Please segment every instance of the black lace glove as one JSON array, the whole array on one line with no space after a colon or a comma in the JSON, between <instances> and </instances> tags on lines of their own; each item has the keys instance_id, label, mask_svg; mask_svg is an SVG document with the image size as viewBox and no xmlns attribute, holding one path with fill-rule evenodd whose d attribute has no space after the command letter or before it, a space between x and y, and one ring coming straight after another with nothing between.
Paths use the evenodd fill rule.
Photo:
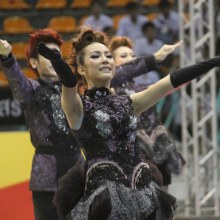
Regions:
<instances>
[{"instance_id":1,"label":"black lace glove","mask_svg":"<svg viewBox=\"0 0 220 220\"><path fill-rule=\"evenodd\" d=\"M41 42L40 42L37 47L37 49L38 53L50 61L54 69L62 82L66 87L71 87L69 88L76 86L77 82L77 79L76 74L73 73L69 65L63 60L59 51L55 49L51 49L46 46L45 43Z\"/></svg>"},{"instance_id":2,"label":"black lace glove","mask_svg":"<svg viewBox=\"0 0 220 220\"><path fill-rule=\"evenodd\" d=\"M208 60L201 62L197 64L182 68L171 73L170 75L170 79L173 86L175 88L198 77L207 72L215 67L216 67L220 66L220 56L217 57L213 58L212 58Z\"/></svg>"}]
</instances>

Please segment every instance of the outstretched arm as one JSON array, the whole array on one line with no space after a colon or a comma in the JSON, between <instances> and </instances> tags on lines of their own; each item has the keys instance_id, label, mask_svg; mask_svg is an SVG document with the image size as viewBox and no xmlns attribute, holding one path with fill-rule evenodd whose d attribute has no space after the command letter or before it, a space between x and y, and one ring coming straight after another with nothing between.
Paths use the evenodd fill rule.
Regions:
<instances>
[{"instance_id":1,"label":"outstretched arm","mask_svg":"<svg viewBox=\"0 0 220 220\"><path fill-rule=\"evenodd\" d=\"M33 91L33 85L34 81L31 82L30 80L26 78L24 74L22 72L15 58L12 54L12 48L10 44L5 40L0 40L0 65L2 68L6 76L8 81L14 97L21 103L25 103L29 102L31 98L31 94Z\"/></svg>"},{"instance_id":2,"label":"outstretched arm","mask_svg":"<svg viewBox=\"0 0 220 220\"><path fill-rule=\"evenodd\" d=\"M154 70L158 70L158 63L162 62L166 57L174 52L183 42L181 41L173 45L164 45L156 52L151 56L145 57L140 57L132 61L122 65L118 66L115 71L115 75L111 82L111 87L116 87L120 86L124 83L131 81L133 78Z\"/></svg>"},{"instance_id":3,"label":"outstretched arm","mask_svg":"<svg viewBox=\"0 0 220 220\"><path fill-rule=\"evenodd\" d=\"M133 105L136 116L140 114L156 103L171 90L202 75L215 67L220 66L220 56L217 57L201 62L197 64L193 65L174 71L161 80L151 86L147 89L141 92L131 95L132 101L133 99Z\"/></svg>"},{"instance_id":4,"label":"outstretched arm","mask_svg":"<svg viewBox=\"0 0 220 220\"><path fill-rule=\"evenodd\" d=\"M38 52L47 59L49 59L54 69L58 75L63 84L62 89L62 93L61 104L68 121L71 128L76 130L80 128L81 126L82 119L83 115L83 106L82 101L80 97L77 92L77 81L76 74L73 73L69 65L61 58L61 54L57 51L52 50L45 45L45 44L41 42L38 46Z\"/></svg>"}]
</instances>

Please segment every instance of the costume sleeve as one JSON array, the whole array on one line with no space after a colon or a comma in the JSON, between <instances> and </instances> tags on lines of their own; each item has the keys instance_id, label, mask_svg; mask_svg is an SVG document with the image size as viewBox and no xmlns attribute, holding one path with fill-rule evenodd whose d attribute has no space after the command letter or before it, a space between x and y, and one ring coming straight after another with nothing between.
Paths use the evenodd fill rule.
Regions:
<instances>
[{"instance_id":1,"label":"costume sleeve","mask_svg":"<svg viewBox=\"0 0 220 220\"><path fill-rule=\"evenodd\" d=\"M25 77L20 68L15 58L11 53L7 58L2 58L4 57L0 56L0 66L2 67L3 71L6 76L8 81L14 97L21 103L25 103L29 102L31 96L30 96L33 90L33 87L31 82Z\"/></svg>"},{"instance_id":2,"label":"costume sleeve","mask_svg":"<svg viewBox=\"0 0 220 220\"><path fill-rule=\"evenodd\" d=\"M154 57L155 56L148 56L146 57L142 57L135 59L135 60L125 64L118 66L115 71L115 75L111 82L111 87L116 87L120 86L124 83L131 81L133 78L141 75L151 71L153 70L157 70L158 68L158 64Z\"/></svg>"},{"instance_id":3,"label":"costume sleeve","mask_svg":"<svg viewBox=\"0 0 220 220\"><path fill-rule=\"evenodd\" d=\"M170 74L170 80L174 88L175 88L198 77L207 72L215 67L216 67L220 66L220 56L214 58L212 58L208 60L201 62L197 64L182 68L178 70L174 71Z\"/></svg>"}]
</instances>

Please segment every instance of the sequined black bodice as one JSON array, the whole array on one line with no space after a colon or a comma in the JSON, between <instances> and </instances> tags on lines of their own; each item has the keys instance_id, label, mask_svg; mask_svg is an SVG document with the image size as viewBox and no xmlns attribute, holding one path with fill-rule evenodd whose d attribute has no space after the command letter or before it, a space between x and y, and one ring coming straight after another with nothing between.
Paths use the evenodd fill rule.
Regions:
<instances>
[{"instance_id":1,"label":"sequined black bodice","mask_svg":"<svg viewBox=\"0 0 220 220\"><path fill-rule=\"evenodd\" d=\"M160 195L162 191L158 188L158 182L161 178L160 174L155 166L146 162L140 162L137 149L135 145L137 121L133 114L132 101L129 96L123 96L113 95L105 88L100 88L87 91L84 97L82 97L84 108L84 118L80 129L77 135L80 139L86 155L88 168L86 174L86 181L84 195L71 212L69 219L88 220L88 216L92 216L92 219L103 219L121 220L134 219L138 220L151 219L155 219L155 215L159 219L169 220L173 219L172 205L175 204L175 198L165 195L162 201ZM159 208L163 206L162 202L168 207L165 212Z\"/></svg>"},{"instance_id":2,"label":"sequined black bodice","mask_svg":"<svg viewBox=\"0 0 220 220\"><path fill-rule=\"evenodd\" d=\"M138 159L135 150L136 124L136 117L133 115L132 102L129 96L119 96L110 94L109 90L105 88L88 90L83 98L82 98L84 106L84 116L81 128L77 134L81 142L88 161L96 161L102 158L118 163L123 169L125 173L129 174L136 163ZM92 163L89 163L90 166Z\"/></svg>"}]
</instances>

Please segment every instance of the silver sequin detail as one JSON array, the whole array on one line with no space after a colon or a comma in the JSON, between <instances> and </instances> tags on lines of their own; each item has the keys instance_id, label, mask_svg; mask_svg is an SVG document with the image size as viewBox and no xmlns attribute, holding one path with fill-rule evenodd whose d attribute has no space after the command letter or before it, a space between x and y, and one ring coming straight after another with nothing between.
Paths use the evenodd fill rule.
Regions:
<instances>
[{"instance_id":1,"label":"silver sequin detail","mask_svg":"<svg viewBox=\"0 0 220 220\"><path fill-rule=\"evenodd\" d=\"M103 112L99 110L95 112L95 119L96 117L97 121L108 122L110 119L110 115L108 115L108 114Z\"/></svg>"},{"instance_id":2,"label":"silver sequin detail","mask_svg":"<svg viewBox=\"0 0 220 220\"><path fill-rule=\"evenodd\" d=\"M96 99L101 98L107 95L106 91L100 92L102 91L96 91L94 97Z\"/></svg>"},{"instance_id":3,"label":"silver sequin detail","mask_svg":"<svg viewBox=\"0 0 220 220\"><path fill-rule=\"evenodd\" d=\"M113 129L110 123L110 116L107 114L99 110L95 112L95 117L97 120L96 128L97 128L99 135L103 137L103 138L107 138L107 136L108 136L112 133Z\"/></svg>"},{"instance_id":4,"label":"silver sequin detail","mask_svg":"<svg viewBox=\"0 0 220 220\"><path fill-rule=\"evenodd\" d=\"M137 118L134 116L130 116L130 121L129 128L134 129L138 128L137 127Z\"/></svg>"},{"instance_id":5,"label":"silver sequin detail","mask_svg":"<svg viewBox=\"0 0 220 220\"><path fill-rule=\"evenodd\" d=\"M57 94L52 94L52 96L50 98L52 104L53 118L56 125L59 130L64 132L67 133L68 133L68 130L66 125L65 116L60 106L61 106L60 101L60 96Z\"/></svg>"},{"instance_id":6,"label":"silver sequin detail","mask_svg":"<svg viewBox=\"0 0 220 220\"><path fill-rule=\"evenodd\" d=\"M135 141L136 137L137 120L138 119L134 116L130 116L130 120L129 127L131 130L127 135L129 143L130 142L131 143Z\"/></svg>"}]
</instances>

